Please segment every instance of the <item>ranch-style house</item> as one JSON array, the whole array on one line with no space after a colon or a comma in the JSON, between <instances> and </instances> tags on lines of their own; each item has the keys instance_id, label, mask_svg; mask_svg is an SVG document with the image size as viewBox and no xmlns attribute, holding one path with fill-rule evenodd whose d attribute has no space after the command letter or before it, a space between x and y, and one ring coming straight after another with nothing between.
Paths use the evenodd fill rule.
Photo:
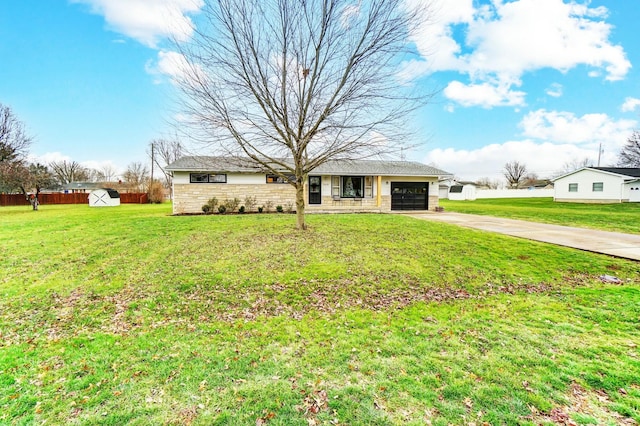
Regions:
<instances>
[{"instance_id":1,"label":"ranch-style house","mask_svg":"<svg viewBox=\"0 0 640 426\"><path fill-rule=\"evenodd\" d=\"M438 179L451 174L419 162L371 160L333 160L323 164L311 172L305 184L306 212L338 212L342 211L387 212L394 210L411 210L418 211L435 210L438 205ZM237 197L242 205L247 197L255 197L256 206L295 206L295 188L286 182L294 177L285 173L278 175L268 173L247 160L241 161L228 157L184 156L165 168L173 174L173 214L201 213L204 204L214 196L220 203Z\"/></svg>"},{"instance_id":2,"label":"ranch-style house","mask_svg":"<svg viewBox=\"0 0 640 426\"><path fill-rule=\"evenodd\" d=\"M606 203L640 202L640 168L592 167L585 167L553 179L555 192L554 200L561 202Z\"/></svg>"}]
</instances>

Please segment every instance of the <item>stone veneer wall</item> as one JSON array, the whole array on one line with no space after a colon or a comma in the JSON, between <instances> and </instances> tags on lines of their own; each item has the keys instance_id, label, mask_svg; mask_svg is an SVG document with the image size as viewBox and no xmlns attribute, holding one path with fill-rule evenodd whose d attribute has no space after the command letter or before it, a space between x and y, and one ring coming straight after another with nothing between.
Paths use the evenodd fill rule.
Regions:
<instances>
[{"instance_id":1,"label":"stone veneer wall","mask_svg":"<svg viewBox=\"0 0 640 426\"><path fill-rule=\"evenodd\" d=\"M219 203L223 203L225 199L239 198L240 202L240 206L244 204L245 197L249 196L256 197L256 207L265 205L268 200L273 201L273 210L278 205L285 207L288 203L292 203L295 209L295 190L291 185L285 184L272 184L252 185L230 184L174 184L173 214L198 213L202 213L202 207L211 197L216 197Z\"/></svg>"}]
</instances>

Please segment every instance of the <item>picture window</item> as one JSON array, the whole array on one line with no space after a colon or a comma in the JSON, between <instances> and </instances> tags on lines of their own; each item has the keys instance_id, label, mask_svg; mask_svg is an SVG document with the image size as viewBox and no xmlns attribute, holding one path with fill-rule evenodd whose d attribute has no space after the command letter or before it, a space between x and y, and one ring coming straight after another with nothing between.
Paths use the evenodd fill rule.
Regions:
<instances>
[{"instance_id":1,"label":"picture window","mask_svg":"<svg viewBox=\"0 0 640 426\"><path fill-rule=\"evenodd\" d=\"M190 183L227 183L227 174L219 174L197 173L190 173Z\"/></svg>"}]
</instances>

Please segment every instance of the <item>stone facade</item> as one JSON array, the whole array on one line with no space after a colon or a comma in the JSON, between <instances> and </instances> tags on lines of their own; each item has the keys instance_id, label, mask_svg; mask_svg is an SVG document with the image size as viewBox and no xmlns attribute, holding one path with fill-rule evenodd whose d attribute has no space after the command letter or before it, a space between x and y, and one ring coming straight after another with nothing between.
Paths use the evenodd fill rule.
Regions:
<instances>
[{"instance_id":1,"label":"stone facade","mask_svg":"<svg viewBox=\"0 0 640 426\"><path fill-rule=\"evenodd\" d=\"M295 190L290 184L264 184L260 185L238 184L174 184L173 214L198 213L202 212L202 206L208 202L212 197L216 197L221 205L225 200L237 198L241 201L239 205L244 205L245 198L249 196L256 198L256 207L266 205L268 201L272 201L274 211L277 205L281 205L285 210L290 203L295 209Z\"/></svg>"}]
</instances>

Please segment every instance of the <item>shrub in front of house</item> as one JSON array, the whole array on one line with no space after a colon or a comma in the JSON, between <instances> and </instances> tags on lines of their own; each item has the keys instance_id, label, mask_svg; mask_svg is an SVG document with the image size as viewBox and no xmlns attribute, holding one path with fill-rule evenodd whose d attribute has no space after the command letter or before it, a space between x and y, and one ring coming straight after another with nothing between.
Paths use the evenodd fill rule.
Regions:
<instances>
[{"instance_id":1,"label":"shrub in front of house","mask_svg":"<svg viewBox=\"0 0 640 426\"><path fill-rule=\"evenodd\" d=\"M227 209L226 209L225 205L221 205L218 207L218 211L220 214L224 214L225 213Z\"/></svg>"},{"instance_id":2,"label":"shrub in front of house","mask_svg":"<svg viewBox=\"0 0 640 426\"><path fill-rule=\"evenodd\" d=\"M240 205L239 212L240 213L242 214L245 213L245 207L243 204L241 207Z\"/></svg>"},{"instance_id":3,"label":"shrub in front of house","mask_svg":"<svg viewBox=\"0 0 640 426\"><path fill-rule=\"evenodd\" d=\"M244 206L246 207L246 211L249 212L253 211L257 203L257 200L255 196L251 197L252 196L246 196L244 200Z\"/></svg>"},{"instance_id":4,"label":"shrub in front of house","mask_svg":"<svg viewBox=\"0 0 640 426\"><path fill-rule=\"evenodd\" d=\"M282 205L278 205L276 206L276 210L278 213L282 213L284 210Z\"/></svg>"},{"instance_id":5,"label":"shrub in front of house","mask_svg":"<svg viewBox=\"0 0 640 426\"><path fill-rule=\"evenodd\" d=\"M231 200L230 199L226 199L223 204L226 208L226 210L232 213L237 209L240 203L240 199L236 197Z\"/></svg>"}]
</instances>

